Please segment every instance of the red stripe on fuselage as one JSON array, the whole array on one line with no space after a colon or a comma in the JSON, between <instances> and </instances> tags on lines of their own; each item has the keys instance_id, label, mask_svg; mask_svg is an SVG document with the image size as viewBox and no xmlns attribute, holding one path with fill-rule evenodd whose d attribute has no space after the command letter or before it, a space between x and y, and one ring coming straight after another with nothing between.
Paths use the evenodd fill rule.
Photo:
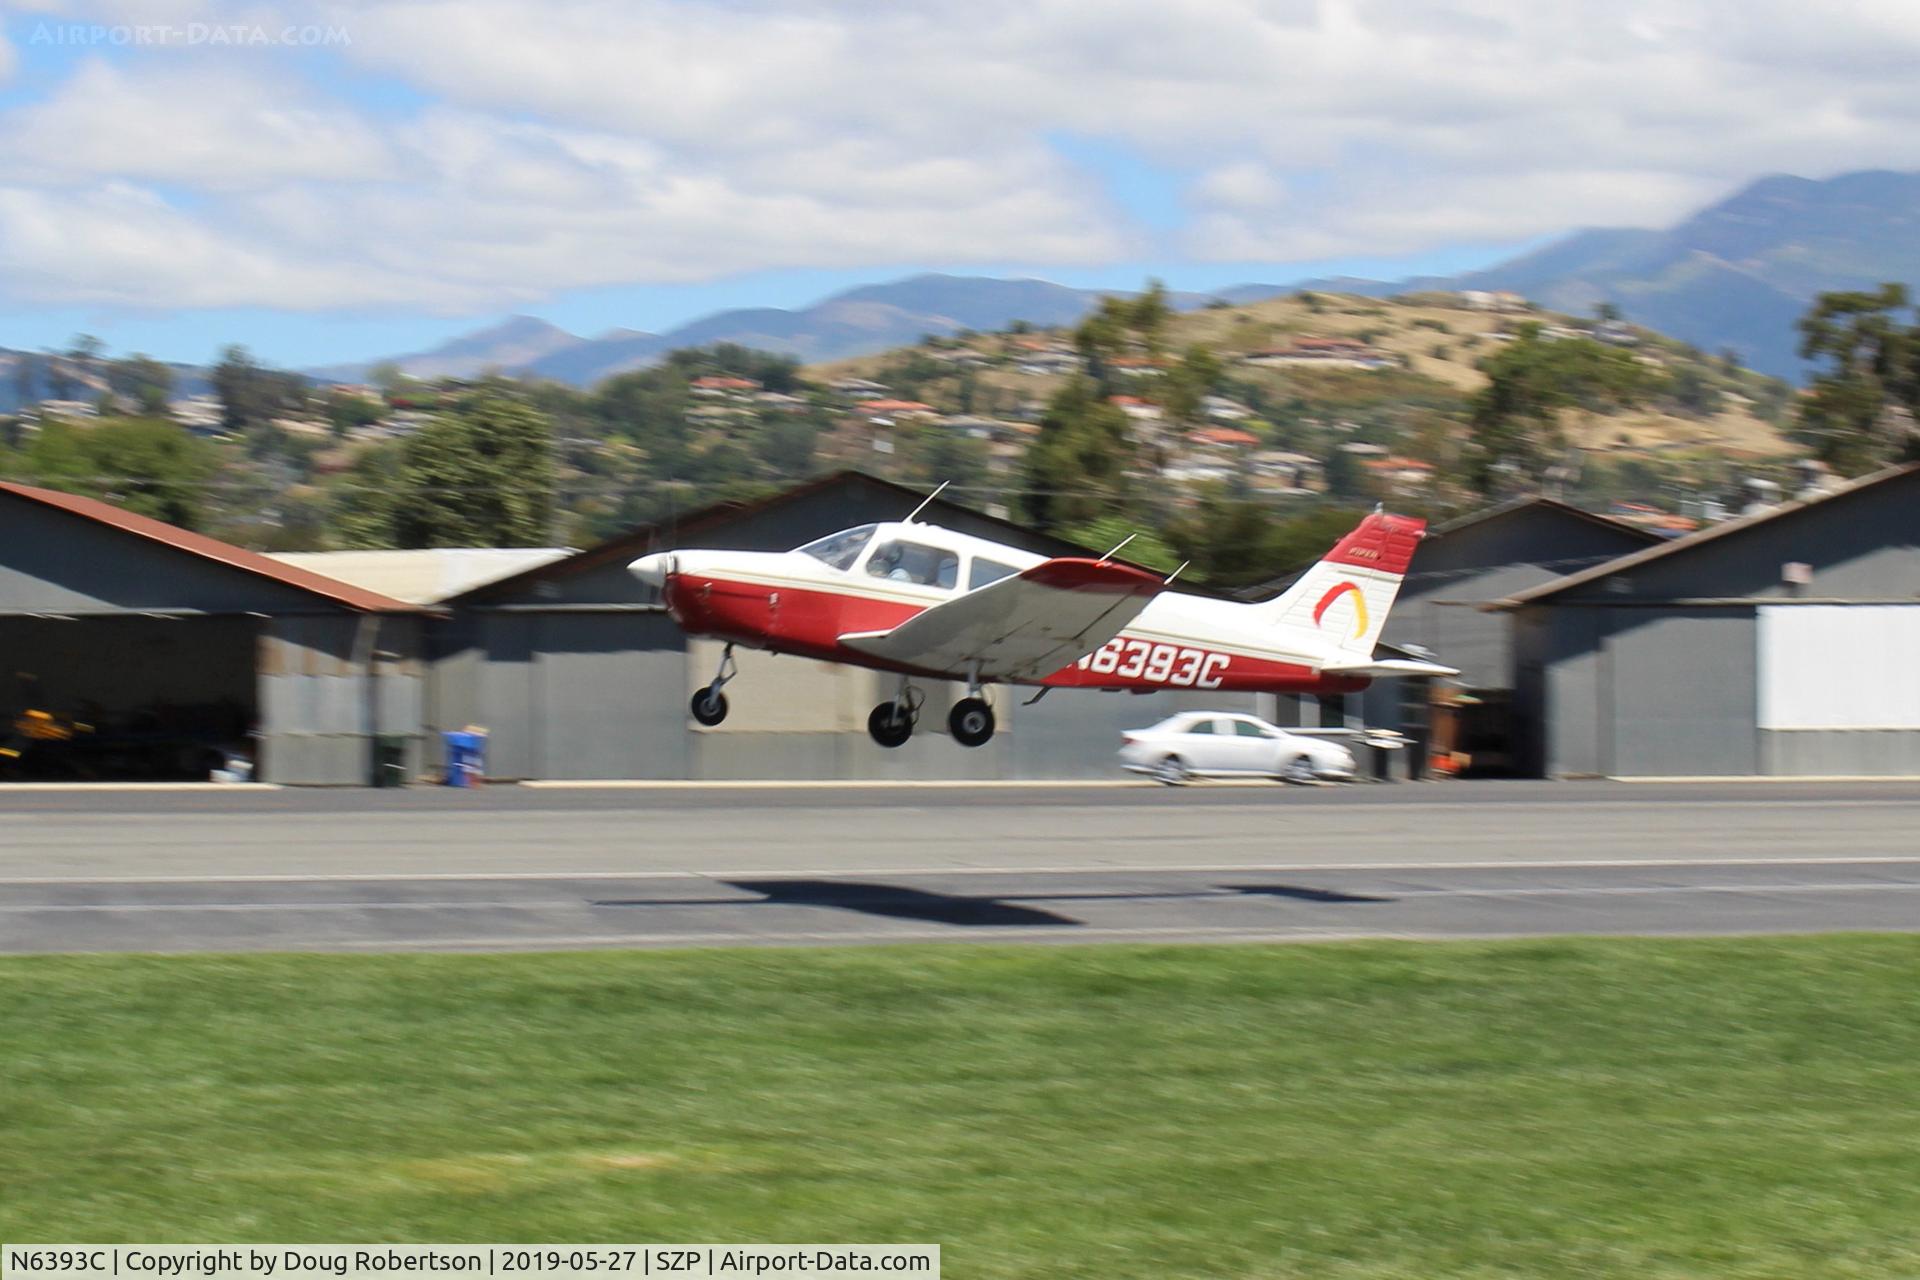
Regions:
<instances>
[{"instance_id":1,"label":"red stripe on fuselage","mask_svg":"<svg viewBox=\"0 0 1920 1280\"><path fill-rule=\"evenodd\" d=\"M710 575L682 573L670 576L663 593L669 612L686 631L776 652L868 668L920 675L941 675L901 664L888 663L840 644L841 635L890 630L932 606L853 593L738 581ZM1124 634L1115 641L1122 651L1106 673L1071 663L1036 683L1047 686L1149 691L1170 688L1262 692L1350 692L1365 688L1370 681L1360 677L1324 677L1302 664L1211 650L1200 640L1186 645L1135 638ZM1120 674L1134 669L1134 648L1142 645L1138 675ZM1172 679L1150 679L1148 673L1163 668ZM1171 661L1162 662L1156 649L1174 649ZM1176 677L1190 668L1196 675L1183 684Z\"/></svg>"}]
</instances>

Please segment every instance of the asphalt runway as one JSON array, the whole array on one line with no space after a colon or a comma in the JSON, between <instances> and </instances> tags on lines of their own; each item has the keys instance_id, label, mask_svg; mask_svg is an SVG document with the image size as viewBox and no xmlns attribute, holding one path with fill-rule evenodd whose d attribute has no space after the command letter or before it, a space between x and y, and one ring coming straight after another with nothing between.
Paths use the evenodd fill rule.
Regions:
<instances>
[{"instance_id":1,"label":"asphalt runway","mask_svg":"<svg viewBox=\"0 0 1920 1280\"><path fill-rule=\"evenodd\" d=\"M1913 784L1562 784L1513 782L1325 788L1266 786L907 786L187 792L0 792L0 951L468 950L955 941L1223 941L1920 929L1920 787Z\"/></svg>"}]
</instances>

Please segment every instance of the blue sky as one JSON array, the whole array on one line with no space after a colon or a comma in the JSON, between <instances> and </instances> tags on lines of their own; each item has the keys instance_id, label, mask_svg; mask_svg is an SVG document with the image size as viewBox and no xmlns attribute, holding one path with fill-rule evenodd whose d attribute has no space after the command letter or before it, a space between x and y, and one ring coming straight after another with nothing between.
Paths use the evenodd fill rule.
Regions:
<instances>
[{"instance_id":1,"label":"blue sky","mask_svg":"<svg viewBox=\"0 0 1920 1280\"><path fill-rule=\"evenodd\" d=\"M1660 225L1762 173L1913 166L1920 18L1910 6L1872 3L1816 20L1785 0L1753 0L1731 31L1711 0L1623 0L1608 6L1521 7L1484 0L1282 0L1245 6L1198 0L981 0L970 9L906 0L879 9L845 0L378 0L325 0L273 7L239 0L20 0L0 43L0 345L39 349L91 331L115 349L199 362L236 340L276 364L309 365L419 349L513 313L535 314L582 335L619 327L656 331L724 307L803 305L842 288L920 271L1036 276L1084 287L1134 288L1151 275L1186 290L1344 274L1392 278L1480 267L1581 225Z\"/></svg>"}]
</instances>

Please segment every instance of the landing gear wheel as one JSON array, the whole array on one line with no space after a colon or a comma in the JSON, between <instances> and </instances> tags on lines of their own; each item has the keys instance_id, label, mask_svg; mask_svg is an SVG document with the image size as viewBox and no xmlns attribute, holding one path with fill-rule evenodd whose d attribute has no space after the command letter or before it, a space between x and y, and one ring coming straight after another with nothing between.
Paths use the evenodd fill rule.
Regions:
<instances>
[{"instance_id":1,"label":"landing gear wheel","mask_svg":"<svg viewBox=\"0 0 1920 1280\"><path fill-rule=\"evenodd\" d=\"M1293 759L1282 773L1283 781L1300 785L1307 785L1317 781L1310 756L1303 754Z\"/></svg>"},{"instance_id":2,"label":"landing gear wheel","mask_svg":"<svg viewBox=\"0 0 1920 1280\"><path fill-rule=\"evenodd\" d=\"M1170 755L1160 761L1153 774L1154 779L1167 786L1183 786L1191 779L1191 773L1184 761L1176 755Z\"/></svg>"},{"instance_id":3,"label":"landing gear wheel","mask_svg":"<svg viewBox=\"0 0 1920 1280\"><path fill-rule=\"evenodd\" d=\"M914 718L894 701L878 704L869 715L868 724L869 733L880 746L891 749L904 745L911 737L914 727Z\"/></svg>"},{"instance_id":4,"label":"landing gear wheel","mask_svg":"<svg viewBox=\"0 0 1920 1280\"><path fill-rule=\"evenodd\" d=\"M949 726L952 737L963 746L971 748L983 745L991 739L995 730L995 719L992 709L982 698L968 697L957 702L950 711Z\"/></svg>"},{"instance_id":5,"label":"landing gear wheel","mask_svg":"<svg viewBox=\"0 0 1920 1280\"><path fill-rule=\"evenodd\" d=\"M711 727L720 724L728 715L729 706L727 697L712 686L707 686L696 692L691 701L690 708L692 715L700 724Z\"/></svg>"}]
</instances>

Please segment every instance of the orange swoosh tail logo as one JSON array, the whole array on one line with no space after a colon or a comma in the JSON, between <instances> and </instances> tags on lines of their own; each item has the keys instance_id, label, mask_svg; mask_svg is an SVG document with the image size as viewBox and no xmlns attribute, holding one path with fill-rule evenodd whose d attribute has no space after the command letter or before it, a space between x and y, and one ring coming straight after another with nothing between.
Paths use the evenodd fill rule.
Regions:
<instances>
[{"instance_id":1,"label":"orange swoosh tail logo","mask_svg":"<svg viewBox=\"0 0 1920 1280\"><path fill-rule=\"evenodd\" d=\"M1320 599L1313 612L1313 619L1316 625L1321 624L1323 616L1333 603L1343 595L1351 594L1354 608L1355 626L1353 636L1357 638L1365 634L1369 628L1369 618L1364 596L1356 584L1350 581L1342 581L1329 589Z\"/></svg>"}]
</instances>

